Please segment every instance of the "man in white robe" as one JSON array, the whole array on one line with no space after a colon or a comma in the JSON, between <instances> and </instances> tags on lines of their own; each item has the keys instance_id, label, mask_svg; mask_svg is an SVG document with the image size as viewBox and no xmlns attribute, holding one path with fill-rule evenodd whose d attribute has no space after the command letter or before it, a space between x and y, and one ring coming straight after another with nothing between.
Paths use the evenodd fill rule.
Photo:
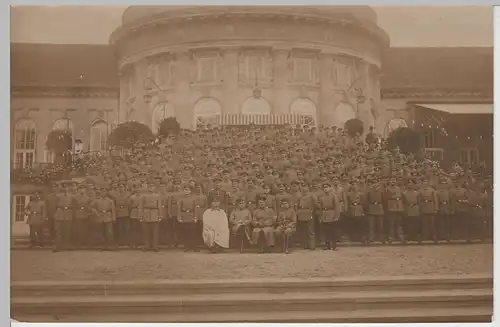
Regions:
<instances>
[{"instance_id":1,"label":"man in white robe","mask_svg":"<svg viewBox=\"0 0 500 327\"><path fill-rule=\"evenodd\" d=\"M211 203L211 207L204 212L202 220L203 220L203 239L205 244L210 250L213 253L217 252L217 249L225 248L229 248L229 234L228 218L226 214L220 207L220 202L218 199L214 198Z\"/></svg>"}]
</instances>

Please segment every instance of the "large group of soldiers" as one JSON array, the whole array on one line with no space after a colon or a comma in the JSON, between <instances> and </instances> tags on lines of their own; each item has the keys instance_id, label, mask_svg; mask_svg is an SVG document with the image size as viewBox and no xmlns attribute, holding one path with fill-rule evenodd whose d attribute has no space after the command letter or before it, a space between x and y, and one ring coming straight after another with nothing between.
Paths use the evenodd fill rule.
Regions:
<instances>
[{"instance_id":1,"label":"large group of soldiers","mask_svg":"<svg viewBox=\"0 0 500 327\"><path fill-rule=\"evenodd\" d=\"M276 242L287 252L291 244L314 250L317 244L334 251L342 237L368 245L373 243L444 242L456 240L467 242L488 238L492 232L492 186L488 181L467 171L444 171L432 160L416 160L413 156L386 149L381 142L368 142L349 136L340 129L324 127L314 128L286 126L248 126L242 127L212 126L195 131L182 131L180 135L171 136L154 146L139 144L128 153L110 153L102 157L99 165L88 167L85 180L54 183L47 194L37 193L26 209L31 230L31 246L44 246L43 228L47 226L55 241L54 252L98 246L103 250L112 250L122 246L157 252L159 244L172 247L182 246L185 251L198 251L202 246L202 215L216 201L227 214L232 246L240 249L255 246L262 252L274 251Z\"/></svg>"}]
</instances>

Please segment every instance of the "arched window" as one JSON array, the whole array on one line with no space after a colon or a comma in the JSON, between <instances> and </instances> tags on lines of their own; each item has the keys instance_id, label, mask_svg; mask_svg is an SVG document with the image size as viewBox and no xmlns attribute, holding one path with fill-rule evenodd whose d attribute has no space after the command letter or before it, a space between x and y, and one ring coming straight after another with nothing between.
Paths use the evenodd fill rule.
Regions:
<instances>
[{"instance_id":1,"label":"arched window","mask_svg":"<svg viewBox=\"0 0 500 327\"><path fill-rule=\"evenodd\" d=\"M306 98L299 98L294 101L291 106L290 111L293 114L299 115L304 117L304 124L312 126L316 126L316 117L317 109L315 103L310 100Z\"/></svg>"},{"instance_id":2,"label":"arched window","mask_svg":"<svg viewBox=\"0 0 500 327\"><path fill-rule=\"evenodd\" d=\"M340 102L335 109L335 125L340 128L344 128L346 121L356 118L356 114L355 110L352 105L346 102Z\"/></svg>"},{"instance_id":3,"label":"arched window","mask_svg":"<svg viewBox=\"0 0 500 327\"><path fill-rule=\"evenodd\" d=\"M387 138L390 134L390 133L398 128L403 127L408 127L408 125L404 119L402 118L393 118L387 122L384 132L384 137Z\"/></svg>"},{"instance_id":4,"label":"arched window","mask_svg":"<svg viewBox=\"0 0 500 327\"><path fill-rule=\"evenodd\" d=\"M154 133L158 132L159 126L162 120L171 117L175 117L175 111L173 107L169 103L165 102L160 102L154 107L152 115L152 122L151 129Z\"/></svg>"},{"instance_id":5,"label":"arched window","mask_svg":"<svg viewBox=\"0 0 500 327\"><path fill-rule=\"evenodd\" d=\"M262 97L258 97L254 96L246 100L242 108L242 114L249 115L267 115L271 114L271 107L267 100L266 100Z\"/></svg>"},{"instance_id":6,"label":"arched window","mask_svg":"<svg viewBox=\"0 0 500 327\"><path fill-rule=\"evenodd\" d=\"M195 104L194 111L195 127L205 126L209 124L215 125L217 117L221 115L222 111L221 106L217 100L213 98L202 98Z\"/></svg>"},{"instance_id":7,"label":"arched window","mask_svg":"<svg viewBox=\"0 0 500 327\"><path fill-rule=\"evenodd\" d=\"M36 127L35 123L31 120L23 119L18 121L15 125L15 159L14 168L22 168L33 167L35 162L36 144Z\"/></svg>"},{"instance_id":8,"label":"arched window","mask_svg":"<svg viewBox=\"0 0 500 327\"><path fill-rule=\"evenodd\" d=\"M109 129L106 122L102 120L98 120L93 123L91 127L90 140L90 151L105 151L107 148L107 142Z\"/></svg>"},{"instance_id":9,"label":"arched window","mask_svg":"<svg viewBox=\"0 0 500 327\"><path fill-rule=\"evenodd\" d=\"M54 132L56 130L68 131L72 136L73 134L73 124L71 120L67 118L63 118L56 121L55 122L53 126L53 127Z\"/></svg>"}]
</instances>

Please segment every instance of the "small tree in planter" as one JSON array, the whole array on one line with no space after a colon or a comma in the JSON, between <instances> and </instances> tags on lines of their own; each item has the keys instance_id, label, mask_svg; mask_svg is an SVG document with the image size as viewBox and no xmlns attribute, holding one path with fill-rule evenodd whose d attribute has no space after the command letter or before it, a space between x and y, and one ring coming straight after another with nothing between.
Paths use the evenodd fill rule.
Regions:
<instances>
[{"instance_id":1,"label":"small tree in planter","mask_svg":"<svg viewBox=\"0 0 500 327\"><path fill-rule=\"evenodd\" d=\"M130 149L141 143L144 144L151 144L155 138L150 128L146 125L138 122L133 121L129 121L120 124L112 131L108 139L109 145L120 148Z\"/></svg>"},{"instance_id":2,"label":"small tree in planter","mask_svg":"<svg viewBox=\"0 0 500 327\"><path fill-rule=\"evenodd\" d=\"M54 153L54 163L57 165L68 165L71 161L72 137L68 131L62 130L54 130L49 133L46 142L46 148Z\"/></svg>"},{"instance_id":3,"label":"small tree in planter","mask_svg":"<svg viewBox=\"0 0 500 327\"><path fill-rule=\"evenodd\" d=\"M353 138L363 135L364 130L364 126L362 121L359 119L355 118L347 121L346 122L344 126L344 130L348 133L347 134Z\"/></svg>"},{"instance_id":4,"label":"small tree in planter","mask_svg":"<svg viewBox=\"0 0 500 327\"><path fill-rule=\"evenodd\" d=\"M169 117L167 118L162 120L159 125L158 136L162 138L165 138L171 135L177 135L179 134L181 129L179 124L175 117Z\"/></svg>"},{"instance_id":5,"label":"small tree in planter","mask_svg":"<svg viewBox=\"0 0 500 327\"><path fill-rule=\"evenodd\" d=\"M394 149L398 147L401 153L408 154L412 154L416 156L419 156L421 148L420 143L420 137L419 133L412 129L407 127L400 127L391 132L387 140L387 144L389 149Z\"/></svg>"}]
</instances>

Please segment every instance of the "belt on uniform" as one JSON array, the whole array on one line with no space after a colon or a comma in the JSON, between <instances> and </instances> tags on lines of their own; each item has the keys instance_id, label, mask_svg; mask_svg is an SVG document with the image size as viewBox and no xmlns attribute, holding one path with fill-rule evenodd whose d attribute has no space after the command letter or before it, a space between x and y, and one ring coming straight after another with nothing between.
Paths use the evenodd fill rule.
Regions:
<instances>
[{"instance_id":1,"label":"belt on uniform","mask_svg":"<svg viewBox=\"0 0 500 327\"><path fill-rule=\"evenodd\" d=\"M146 207L143 209L154 210L158 210L158 207Z\"/></svg>"},{"instance_id":2,"label":"belt on uniform","mask_svg":"<svg viewBox=\"0 0 500 327\"><path fill-rule=\"evenodd\" d=\"M85 210L85 207L80 207L79 210Z\"/></svg>"},{"instance_id":3,"label":"belt on uniform","mask_svg":"<svg viewBox=\"0 0 500 327\"><path fill-rule=\"evenodd\" d=\"M380 204L380 202L374 201L372 201L371 204Z\"/></svg>"},{"instance_id":4,"label":"belt on uniform","mask_svg":"<svg viewBox=\"0 0 500 327\"><path fill-rule=\"evenodd\" d=\"M447 204L448 202L447 201L443 201L443 202L440 203L442 204Z\"/></svg>"},{"instance_id":5,"label":"belt on uniform","mask_svg":"<svg viewBox=\"0 0 500 327\"><path fill-rule=\"evenodd\" d=\"M398 198L389 199L391 200L395 200L399 201L400 200L399 196Z\"/></svg>"},{"instance_id":6,"label":"belt on uniform","mask_svg":"<svg viewBox=\"0 0 500 327\"><path fill-rule=\"evenodd\" d=\"M182 213L189 213L192 211L188 210L181 210Z\"/></svg>"},{"instance_id":7,"label":"belt on uniform","mask_svg":"<svg viewBox=\"0 0 500 327\"><path fill-rule=\"evenodd\" d=\"M425 203L431 202L431 200L424 200Z\"/></svg>"},{"instance_id":8,"label":"belt on uniform","mask_svg":"<svg viewBox=\"0 0 500 327\"><path fill-rule=\"evenodd\" d=\"M200 205L196 205L196 208L200 208L201 206Z\"/></svg>"},{"instance_id":9,"label":"belt on uniform","mask_svg":"<svg viewBox=\"0 0 500 327\"><path fill-rule=\"evenodd\" d=\"M66 210L70 210L70 208L68 207L59 207L59 209Z\"/></svg>"},{"instance_id":10,"label":"belt on uniform","mask_svg":"<svg viewBox=\"0 0 500 327\"><path fill-rule=\"evenodd\" d=\"M323 211L332 211L336 209L333 208L323 208Z\"/></svg>"},{"instance_id":11,"label":"belt on uniform","mask_svg":"<svg viewBox=\"0 0 500 327\"><path fill-rule=\"evenodd\" d=\"M356 202L352 202L351 204L352 206L356 206L360 203Z\"/></svg>"},{"instance_id":12,"label":"belt on uniform","mask_svg":"<svg viewBox=\"0 0 500 327\"><path fill-rule=\"evenodd\" d=\"M122 205L121 204L120 208L123 209L126 207Z\"/></svg>"},{"instance_id":13,"label":"belt on uniform","mask_svg":"<svg viewBox=\"0 0 500 327\"><path fill-rule=\"evenodd\" d=\"M102 210L99 212L104 213L109 213L112 211L108 210Z\"/></svg>"}]
</instances>

